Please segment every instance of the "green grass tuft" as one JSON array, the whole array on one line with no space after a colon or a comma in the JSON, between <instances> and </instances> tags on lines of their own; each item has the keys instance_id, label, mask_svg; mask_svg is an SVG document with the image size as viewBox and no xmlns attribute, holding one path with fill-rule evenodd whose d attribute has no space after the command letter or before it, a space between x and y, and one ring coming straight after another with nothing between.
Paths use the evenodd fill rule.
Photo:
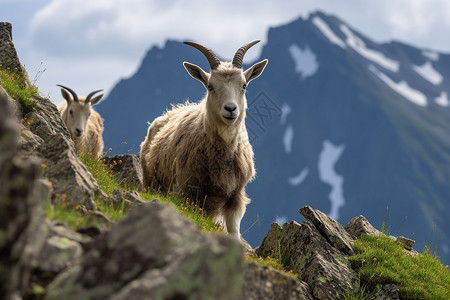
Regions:
<instances>
[{"instance_id":1,"label":"green grass tuft","mask_svg":"<svg viewBox=\"0 0 450 300\"><path fill-rule=\"evenodd\" d=\"M32 85L28 87L27 86L25 79L16 72L8 69L4 70L0 64L0 74L1 84L9 95L18 102L22 108L22 112L24 116L25 115L33 110L36 104L34 100L30 97L33 95L38 94L38 89L36 86Z\"/></svg>"},{"instance_id":2,"label":"green grass tuft","mask_svg":"<svg viewBox=\"0 0 450 300\"><path fill-rule=\"evenodd\" d=\"M404 249L397 243L393 241L387 236L362 236L355 241L354 247L356 254L350 257L349 259L353 267L359 270L360 279L362 283L373 289L377 284L396 284L399 288L399 294L402 299L450 299L450 273L447 266L443 266L434 253L433 255L427 247L422 254L414 256Z\"/></svg>"}]
</instances>

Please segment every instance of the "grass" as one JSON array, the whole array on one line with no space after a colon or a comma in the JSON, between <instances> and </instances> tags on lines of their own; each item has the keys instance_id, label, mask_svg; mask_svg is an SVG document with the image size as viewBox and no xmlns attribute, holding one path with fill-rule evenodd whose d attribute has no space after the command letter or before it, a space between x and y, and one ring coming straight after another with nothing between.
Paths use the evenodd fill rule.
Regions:
<instances>
[{"instance_id":1,"label":"grass","mask_svg":"<svg viewBox=\"0 0 450 300\"><path fill-rule=\"evenodd\" d=\"M38 94L38 89L35 85L27 86L25 79L21 76L15 71L8 68L6 69L2 69L2 65L0 65L0 74L1 84L9 95L14 99L19 102L20 106L22 107L22 111L23 115L24 115L33 110L36 104L34 100L30 97L33 95Z\"/></svg>"},{"instance_id":2,"label":"grass","mask_svg":"<svg viewBox=\"0 0 450 300\"><path fill-rule=\"evenodd\" d=\"M269 256L265 258L249 256L250 255L244 255L245 259L249 262L253 262L259 265L266 266L267 266L278 271L290 276L291 277L297 280L300 280L300 274L299 272L295 272L292 270L288 270L281 262L279 258L275 257L271 257Z\"/></svg>"},{"instance_id":3,"label":"grass","mask_svg":"<svg viewBox=\"0 0 450 300\"><path fill-rule=\"evenodd\" d=\"M222 226L216 224L205 212L202 207L186 198L175 194L171 192L159 193L148 191L143 191L139 193L143 200L149 201L156 199L163 203L168 203L174 206L178 212L195 223L202 231L209 232L223 232ZM93 175L97 181L100 187L108 196L118 189L130 190L130 188L121 186L114 177L111 171L115 164L121 164L121 161L114 162L110 165L106 165L101 158L96 158L91 155L87 155L79 154L79 158ZM107 203L101 199L94 199L98 209L114 221L118 221L126 217L127 211L123 201L119 206ZM63 212L57 214L56 212L51 216L64 218ZM72 216L68 215L69 220L72 220Z\"/></svg>"},{"instance_id":4,"label":"grass","mask_svg":"<svg viewBox=\"0 0 450 300\"><path fill-rule=\"evenodd\" d=\"M349 259L355 269L359 270L359 275L361 282L370 289L374 289L377 284L396 284L399 289L399 294L402 299L450 299L450 272L447 266L443 266L437 257L429 248L425 248L424 252L415 256L412 255L398 244L386 236L362 236L354 242L354 247L356 254L350 257Z\"/></svg>"}]
</instances>

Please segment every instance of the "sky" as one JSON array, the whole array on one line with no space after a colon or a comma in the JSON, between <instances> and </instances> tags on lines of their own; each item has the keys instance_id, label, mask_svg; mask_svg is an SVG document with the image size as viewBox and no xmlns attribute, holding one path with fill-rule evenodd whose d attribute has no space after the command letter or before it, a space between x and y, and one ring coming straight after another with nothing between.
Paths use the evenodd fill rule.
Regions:
<instances>
[{"instance_id":1,"label":"sky","mask_svg":"<svg viewBox=\"0 0 450 300\"><path fill-rule=\"evenodd\" d=\"M80 95L87 95L91 90L104 89L107 95L119 80L133 75L148 50L155 45L162 47L167 39L178 40L193 40L201 43L212 49L221 57L230 60L236 49L243 44L255 39L262 40L246 56L246 63L256 59L266 41L268 28L285 24L299 17L307 17L309 13L319 10L339 17L349 25L377 42L399 41L419 47L450 54L450 0L310 0L258 1L224 0L212 1L192 0L188 1L176 0L155 1L150 0L0 0L0 20L13 23L13 40L22 63L27 68L30 78L38 86L41 93L56 103L61 102L62 98L57 83L73 88Z\"/></svg>"}]
</instances>

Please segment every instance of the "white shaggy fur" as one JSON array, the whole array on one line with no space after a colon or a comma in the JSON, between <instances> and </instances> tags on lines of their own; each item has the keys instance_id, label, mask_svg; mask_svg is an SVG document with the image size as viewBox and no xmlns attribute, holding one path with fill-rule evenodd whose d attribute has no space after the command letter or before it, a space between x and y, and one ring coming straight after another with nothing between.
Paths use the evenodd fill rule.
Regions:
<instances>
[{"instance_id":1,"label":"white shaggy fur","mask_svg":"<svg viewBox=\"0 0 450 300\"><path fill-rule=\"evenodd\" d=\"M198 66L185 62L184 66L190 75L201 82L207 89L205 97L198 103L187 103L175 106L169 111L154 120L150 125L146 139L142 142L140 155L145 187L156 189L171 189L192 199L217 221L223 221L227 231L240 240L240 222L250 201L245 192L245 186L255 175L252 147L249 142L245 122L245 114L247 107L245 92L246 85L262 73L268 61L264 60L245 71L240 67L228 62L219 62L212 68L211 73L207 73Z\"/></svg>"},{"instance_id":2,"label":"white shaggy fur","mask_svg":"<svg viewBox=\"0 0 450 300\"><path fill-rule=\"evenodd\" d=\"M66 101L59 104L58 109L74 142L77 153L88 154L94 157L101 156L104 146L102 135L103 133L103 121L101 117L97 112L93 110L91 106L97 103L102 98L103 94L97 96L92 98L93 94L100 91L93 92L87 97L79 97L70 89L60 86L62 87L61 92ZM68 89L73 95L71 96L65 89Z\"/></svg>"}]
</instances>

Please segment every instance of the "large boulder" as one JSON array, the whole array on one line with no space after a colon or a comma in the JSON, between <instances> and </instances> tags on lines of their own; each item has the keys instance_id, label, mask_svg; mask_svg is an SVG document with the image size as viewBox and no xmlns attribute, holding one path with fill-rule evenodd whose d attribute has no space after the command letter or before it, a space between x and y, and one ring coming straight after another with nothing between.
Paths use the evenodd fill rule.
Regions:
<instances>
[{"instance_id":1,"label":"large boulder","mask_svg":"<svg viewBox=\"0 0 450 300\"><path fill-rule=\"evenodd\" d=\"M172 206L154 201L132 211L125 220L113 226L110 231L98 237L88 252L72 267L57 276L55 280L49 285L45 299L112 299L116 300L125 299L236 299L242 287L242 248L237 242L224 235L202 234L194 224L178 214Z\"/></svg>"}]
</instances>

